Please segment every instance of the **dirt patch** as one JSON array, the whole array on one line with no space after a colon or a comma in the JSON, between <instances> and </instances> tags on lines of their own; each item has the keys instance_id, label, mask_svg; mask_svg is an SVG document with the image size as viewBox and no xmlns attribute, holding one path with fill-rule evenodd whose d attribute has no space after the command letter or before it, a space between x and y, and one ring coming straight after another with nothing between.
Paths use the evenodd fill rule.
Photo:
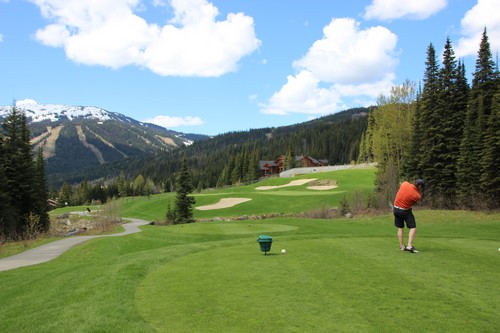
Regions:
<instances>
[{"instance_id":1,"label":"dirt patch","mask_svg":"<svg viewBox=\"0 0 500 333\"><path fill-rule=\"evenodd\" d=\"M256 190L268 190L286 187L295 186L300 186L311 182L316 180L315 178L313 179L304 179L291 181L290 183L284 185L274 186L261 186L256 188Z\"/></svg>"},{"instance_id":2,"label":"dirt patch","mask_svg":"<svg viewBox=\"0 0 500 333\"><path fill-rule=\"evenodd\" d=\"M197 207L194 209L201 210L211 210L227 208L232 207L238 204L246 202L252 200L249 198L222 198L218 203L210 205L208 205Z\"/></svg>"},{"instance_id":3,"label":"dirt patch","mask_svg":"<svg viewBox=\"0 0 500 333\"><path fill-rule=\"evenodd\" d=\"M103 158L102 154L97 147L94 146L94 145L87 142L85 133L83 131L81 125L77 125L76 127L78 135L80 141L84 146L92 151L98 160L100 164L104 164L105 162L104 158Z\"/></svg>"},{"instance_id":4,"label":"dirt patch","mask_svg":"<svg viewBox=\"0 0 500 333\"><path fill-rule=\"evenodd\" d=\"M172 138L164 137L159 135L155 136L164 143L168 145L175 146L173 147L178 147L176 143L174 142Z\"/></svg>"},{"instance_id":5,"label":"dirt patch","mask_svg":"<svg viewBox=\"0 0 500 333\"><path fill-rule=\"evenodd\" d=\"M36 149L42 146L43 151L43 155L45 159L55 156L55 143L59 136L59 134L63 126L58 126L54 128L48 126L47 131L36 138L32 139L31 142L32 144L36 144Z\"/></svg>"}]
</instances>

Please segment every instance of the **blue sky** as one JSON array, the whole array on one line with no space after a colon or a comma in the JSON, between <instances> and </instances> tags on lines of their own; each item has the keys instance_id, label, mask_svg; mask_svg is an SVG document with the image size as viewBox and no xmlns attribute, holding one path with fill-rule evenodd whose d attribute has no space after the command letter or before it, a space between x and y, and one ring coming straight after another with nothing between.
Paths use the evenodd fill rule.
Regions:
<instances>
[{"instance_id":1,"label":"blue sky","mask_svg":"<svg viewBox=\"0 0 500 333\"><path fill-rule=\"evenodd\" d=\"M391 86L400 84L407 79L417 82L422 79L429 42L441 54L446 38L450 37L457 56L465 62L469 78L473 71L481 33L486 25L494 55L500 51L500 0L368 0L352 1L330 0L25 0L0 0L0 105L33 102L52 104L95 106L126 115L138 120L153 122L177 131L213 135L227 132L298 123L353 107L374 105L379 94L387 94Z\"/></svg>"}]
</instances>

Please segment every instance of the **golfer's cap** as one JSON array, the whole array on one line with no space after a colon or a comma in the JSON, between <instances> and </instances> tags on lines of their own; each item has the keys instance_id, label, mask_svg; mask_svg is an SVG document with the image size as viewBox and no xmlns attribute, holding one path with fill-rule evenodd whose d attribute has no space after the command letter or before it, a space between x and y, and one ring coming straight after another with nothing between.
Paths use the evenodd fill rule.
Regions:
<instances>
[{"instance_id":1,"label":"golfer's cap","mask_svg":"<svg viewBox=\"0 0 500 333\"><path fill-rule=\"evenodd\" d=\"M415 184L417 187L420 186L424 187L425 185L425 183L423 179L417 179L415 182Z\"/></svg>"}]
</instances>

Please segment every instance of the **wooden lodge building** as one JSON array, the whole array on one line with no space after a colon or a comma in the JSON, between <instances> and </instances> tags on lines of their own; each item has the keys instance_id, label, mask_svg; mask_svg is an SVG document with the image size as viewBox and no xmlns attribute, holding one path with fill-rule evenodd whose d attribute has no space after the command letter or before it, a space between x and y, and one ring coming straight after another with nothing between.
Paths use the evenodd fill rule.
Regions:
<instances>
[{"instance_id":1,"label":"wooden lodge building","mask_svg":"<svg viewBox=\"0 0 500 333\"><path fill-rule=\"evenodd\" d=\"M281 156L275 161L269 160L271 161L263 160L259 161L259 168L261 177L267 177L277 175L284 171L285 163L285 156ZM296 167L311 167L328 166L328 160L318 160L310 156L296 156Z\"/></svg>"}]
</instances>

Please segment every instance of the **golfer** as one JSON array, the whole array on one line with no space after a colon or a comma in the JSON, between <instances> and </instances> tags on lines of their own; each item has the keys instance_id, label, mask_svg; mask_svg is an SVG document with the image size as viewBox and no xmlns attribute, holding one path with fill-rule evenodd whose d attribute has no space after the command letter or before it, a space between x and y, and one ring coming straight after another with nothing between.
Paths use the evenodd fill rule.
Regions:
<instances>
[{"instance_id":1,"label":"golfer","mask_svg":"<svg viewBox=\"0 0 500 333\"><path fill-rule=\"evenodd\" d=\"M416 232L416 223L415 218L412 212L412 206L421 199L421 193L423 190L425 183L422 179L418 179L412 184L406 181L401 184L395 198L393 211L395 219L395 225L398 229L398 237L401 251L408 251L412 253L418 253L417 249L413 246L413 244ZM406 247L404 243L404 225L405 221L408 229L409 229L408 244Z\"/></svg>"}]
</instances>

